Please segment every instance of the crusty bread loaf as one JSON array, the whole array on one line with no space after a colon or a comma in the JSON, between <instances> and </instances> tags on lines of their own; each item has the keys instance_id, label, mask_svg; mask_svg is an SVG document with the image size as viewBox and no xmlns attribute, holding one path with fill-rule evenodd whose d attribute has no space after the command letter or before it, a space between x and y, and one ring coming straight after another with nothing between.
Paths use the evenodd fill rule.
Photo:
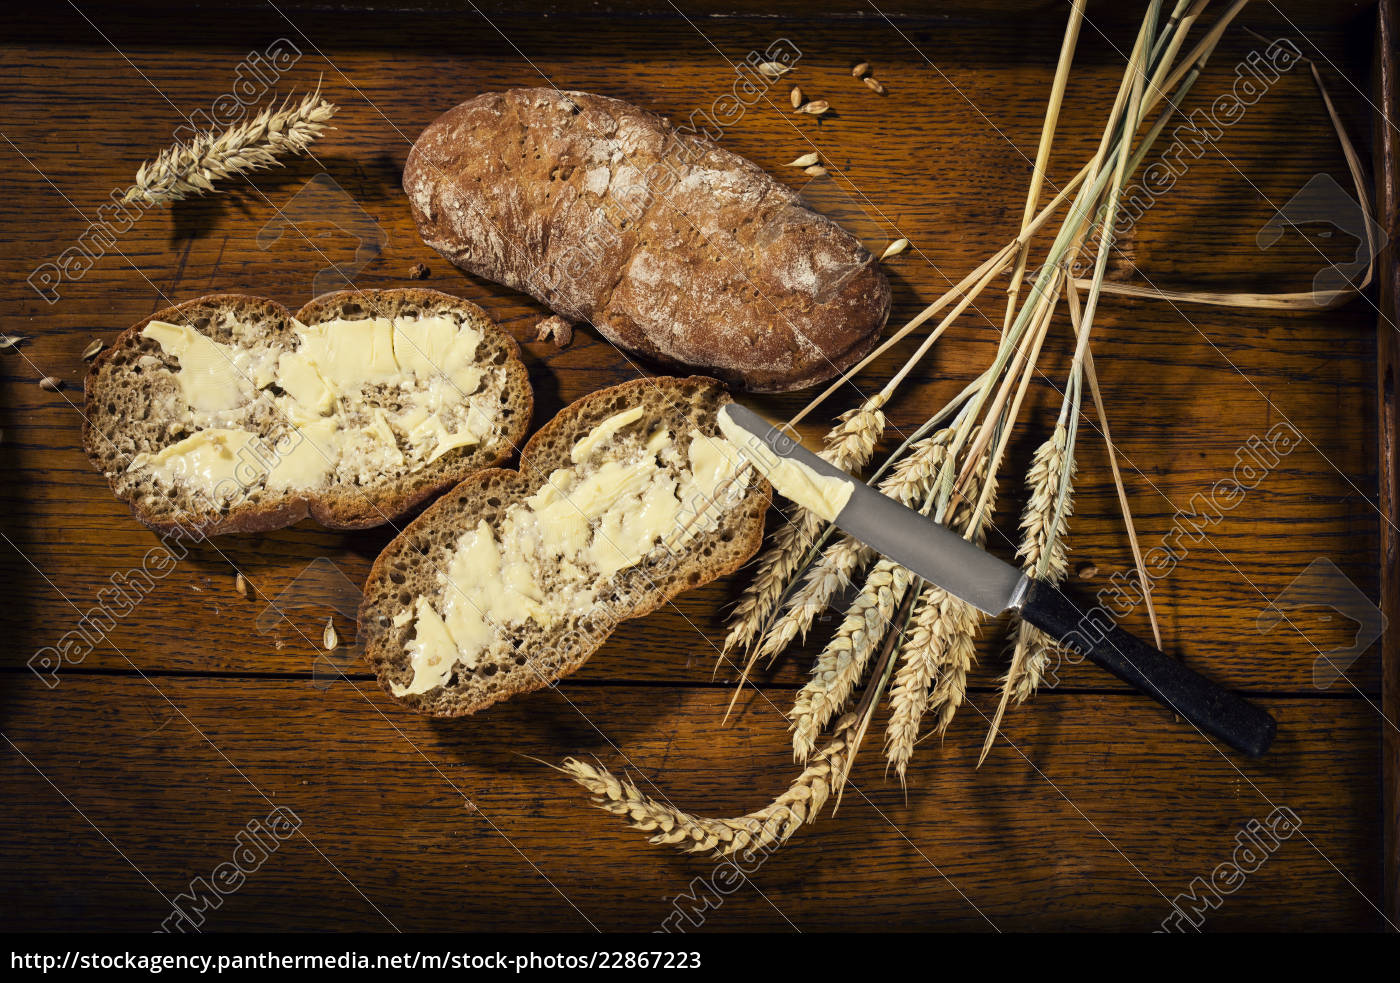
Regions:
<instances>
[{"instance_id":1,"label":"crusty bread loaf","mask_svg":"<svg viewBox=\"0 0 1400 983\"><path fill-rule=\"evenodd\" d=\"M292 524L309 515L330 528L365 528L388 522L470 474L508 459L527 433L534 399L516 342L473 303L436 291L413 288L338 292L316 298L295 315L273 300L233 294L210 295L160 311L126 331L95 359L86 378L84 444L90 458L141 522L156 530L198 525L207 535L271 530ZM284 380L252 377L303 345L298 329L325 324L328 340L335 322L387 318L397 325L440 318L481 334L472 360L480 370L479 389L471 394L445 380L405 374L402 387L387 383L336 396L325 417L328 428L354 436L354 443L343 446L304 438L310 430L290 420ZM179 376L181 361L143 331L156 321L186 327L219 344L238 362L235 381L246 388L235 408L209 413L197 410ZM254 432L259 453L242 455L236 484L214 492L189 483L190 463L176 476L154 467L162 451L207 432L238 434ZM410 440L391 415L413 404L431 383L441 410L433 419L462 420L470 412L482 431L476 443L453 448L426 462L439 438ZM270 487L269 470L299 445L307 456L319 455L326 472L307 487ZM349 359L370 361L371 352L350 352ZM354 427L371 419L389 428ZM393 329L396 347L403 332Z\"/></svg>"},{"instance_id":2,"label":"crusty bread loaf","mask_svg":"<svg viewBox=\"0 0 1400 983\"><path fill-rule=\"evenodd\" d=\"M445 113L423 131L408 156L402 181L424 241L466 271L526 292L569 319L591 322L610 342L663 364L702 372L754 391L789 391L831 378L871 350L890 311L891 289L877 262L852 236L825 217L806 209L795 194L754 164L698 134L675 129L662 117L613 98L535 87L482 94Z\"/></svg>"},{"instance_id":3,"label":"crusty bread loaf","mask_svg":"<svg viewBox=\"0 0 1400 983\"><path fill-rule=\"evenodd\" d=\"M556 469L602 467L624 461L646 461L648 435L665 432L673 436L677 459L693 458L691 432L710 449L722 443L715 421L719 407L730 400L721 385L711 379L658 377L634 381L597 392L565 408L531 438L521 455L521 471L494 469L479 472L436 501L389 544L370 571L359 615L359 637L383 689L416 711L442 717L467 715L517 693L540 689L579 668L606 639L619 621L645 615L681 592L733 571L751 557L760 544L770 488L750 470L708 501L716 504L697 514L710 524L676 545L650 549L638 563L602 577L586 567L579 575L595 602L556 621L504 623L500 612L481 611L492 640L472 665L458 660L459 648L452 648L451 675L443 683L418 693L404 693L415 681L412 649L419 634L420 598L441 610L462 593L449 576L466 536L484 520L498 541L530 497L550 487L580 488ZM637 407L643 407L640 419L599 441L580 465L573 456L576 445ZM544 536L531 561L561 571L568 554L557 560ZM546 594L579 590L578 582L545 583ZM595 545L601 536L602 520L590 527ZM670 452L663 450L655 456L658 465Z\"/></svg>"}]
</instances>

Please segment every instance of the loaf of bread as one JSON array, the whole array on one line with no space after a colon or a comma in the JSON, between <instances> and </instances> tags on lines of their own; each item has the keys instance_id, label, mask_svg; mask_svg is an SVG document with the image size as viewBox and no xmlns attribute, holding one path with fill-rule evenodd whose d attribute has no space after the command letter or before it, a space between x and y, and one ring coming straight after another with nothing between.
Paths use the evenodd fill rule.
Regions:
<instances>
[{"instance_id":1,"label":"loaf of bread","mask_svg":"<svg viewBox=\"0 0 1400 983\"><path fill-rule=\"evenodd\" d=\"M526 292L570 320L588 322L618 347L668 366L700 371L752 391L789 391L831 378L871 350L890 311L891 288L874 258L838 225L803 206L797 196L754 164L701 135L673 128L664 118L621 101L587 93L535 88L482 94L445 113L425 129L410 151L402 180L425 243L468 272Z\"/></svg>"},{"instance_id":2,"label":"loaf of bread","mask_svg":"<svg viewBox=\"0 0 1400 983\"><path fill-rule=\"evenodd\" d=\"M125 332L95 359L86 378L84 442L88 455L140 521L157 530L198 526L206 535L270 530L310 517L331 528L364 528L388 522L475 472L510 458L528 431L533 401L529 380L515 341L474 304L433 290L401 289L338 292L318 297L294 315L276 301L234 294L207 296L158 312Z\"/></svg>"},{"instance_id":3,"label":"loaf of bread","mask_svg":"<svg viewBox=\"0 0 1400 983\"><path fill-rule=\"evenodd\" d=\"M754 554L760 542L769 489L717 430L717 411L729 398L713 379L661 377L636 380L591 395L567 407L533 436L521 454L521 470L482 470L437 500L392 541L370 570L359 615L359 637L383 689L415 711L445 717L470 714L514 694L542 688L579 668L623 620L644 616L681 592L733 571Z\"/></svg>"}]
</instances>

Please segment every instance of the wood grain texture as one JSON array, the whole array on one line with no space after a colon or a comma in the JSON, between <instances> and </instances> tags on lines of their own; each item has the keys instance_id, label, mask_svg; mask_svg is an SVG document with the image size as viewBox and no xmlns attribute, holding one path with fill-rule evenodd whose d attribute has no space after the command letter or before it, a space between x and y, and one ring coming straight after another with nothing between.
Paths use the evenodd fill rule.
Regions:
<instances>
[{"instance_id":1,"label":"wood grain texture","mask_svg":"<svg viewBox=\"0 0 1400 983\"><path fill-rule=\"evenodd\" d=\"M1064 19L1058 5L1008 2L1014 18L957 6L933 18L908 5L813 14L793 4L695 4L616 17L591 4L552 4L549 17L509 10L416 12L241 3L236 17L172 18L141 6L28 21L0 53L0 125L10 163L0 213L5 331L31 339L0 357L1 564L13 599L0 612L3 731L124 848L128 837L167 893L209 867L261 801L213 750L170 735L170 708L135 673L151 674L232 757L305 807L309 836L401 927L589 927L500 840L487 835L395 730L432 743L430 758L497 797L481 809L557 867L600 927L644 929L703 866L646 846L551 777L508 757L510 749L551 759L602 744L552 692L446 729L392 710L356 665L351 643L328 656L315 645L327 615L349 643L353 605L326 572L360 583L392 529L338 535L312 526L197 546L48 690L23 666L65 636L157 542L110 495L79 446L81 351L165 305L215 290L247 290L300 306L321 270L353 264L360 235L383 249L351 277L358 287L404 286L415 262L432 268L427 284L477 301L520 339L536 390L536 425L577 397L646 372L585 328L564 351L533 340L538 304L457 272L418 241L398 179L411 140L442 110L485 89L551 83L614 95L684 120L730 90L734 62L784 36L804 52L793 81L836 108L832 119L792 118L783 84L723 133L723 145L758 162L876 250L904 234L915 246L889 264L899 324L1015 234ZM1285 314L1107 299L1096 322L1098 368L1143 546L1170 538L1194 500L1228 475L1246 442L1286 420L1306 439L1197 542L1155 592L1166 647L1217 679L1257 695L1284 716L1279 750L1259 767L1360 894L1299 840L1211 916L1211 927L1375 928L1381 887L1379 762L1381 659L1374 645L1326 692L1313 685L1319 653L1347 643L1353 626L1314 607L1265 632L1267 607L1311 562L1327 559L1368 598L1381 591L1378 429L1376 298L1323 314ZM941 750L930 740L917 755L909 808L879 780L875 745L862 764L876 801L1001 928L1152 927L1168 904L1055 793L1000 750L979 773L971 769L984 724L967 711ZM1072 667L1055 693L1008 717L1008 733L1121 845L1168 897L1228 856L1234 827L1267 811L1226 761L1101 672ZM1301 66L1281 78L1137 223L1118 275L1164 287L1298 291L1355 248L1348 235L1301 225L1264 250L1255 234L1315 174L1348 178L1317 92ZM733 671L712 675L733 577L624 628L562 691L686 806L742 809L790 775L780 721L752 715L721 733L714 710ZM229 89L241 60L282 36L304 51L277 91L322 90L343 109L311 158L140 219L51 305L24 282L39 263L54 261L182 121ZM798 927L988 927L865 803L848 799L841 814L771 861L777 893L795 899ZM14 755L3 760L22 810L6 816L5 848L44 902L11 917L30 927L61 917L144 929L161 899ZM1318 57L1338 108L1358 139L1368 132L1371 6L1290 3L1251 9L1246 26ZM321 919L330 927L388 927L309 845L216 913L231 928ZM1064 181L1091 151L1134 27L1120 12L1086 25L1050 176ZM993 349L1000 283L937 348L891 407L892 435L909 430L982 369ZM1102 444L1085 428L1071 562L1098 566L1091 592L1132 567ZM1059 404L1068 338L1061 324L1012 446L992 549L1012 557L1020 474ZM1209 105L1260 41L1234 30L1198 83L1188 108ZM776 909L748 888L720 927L788 927ZM99 877L51 883L51 826ZM763 677L764 693L783 708L808 667L799 654ZM973 688L984 705L1003 667L998 633L988 631ZM891 373L914 341L881 358L833 408L844 408ZM810 148L821 151L833 175L811 182L785 163ZM867 59L890 92L878 98L848 74ZM796 395L754 401L775 417L803 405ZM310 208L299 194L311 182L333 194ZM412 858L435 849L453 858L439 869ZM58 395L36 387L45 374L65 380ZM250 599L234 592L235 567L254 588ZM1147 631L1140 606L1125 623ZM373 819L347 822L368 801Z\"/></svg>"},{"instance_id":2,"label":"wood grain texture","mask_svg":"<svg viewBox=\"0 0 1400 983\"><path fill-rule=\"evenodd\" d=\"M405 716L377 692L340 685L319 692L300 680L264 680L251 704L246 683L228 680L83 676L50 691L17 679L4 696L5 734L18 750L0 761L4 866L10 879L2 914L15 929L103 923L137 931L155 928L178 893L228 859L240 827L282 805L300 817L304 837L290 839L208 918L208 930L279 929L526 930L653 930L697 877L710 879L715 861L658 849L611 817L589 808L583 791L520 753L554 760L565 746L632 773L684 808L731 815L757 806L792 772L781 715L771 706L750 705L732 727L720 727L728 694L688 687L571 686L499 707L489 719L440 722ZM1324 930L1375 927L1379 868L1365 858L1378 798L1373 717L1357 701L1270 700L1282 722L1279 752L1260 764L1234 762L1180 731L1157 727L1132 696L1054 697L1009 725L1005 742L975 771L981 735L965 729L916 760L908 801L871 755L858 767L841 808L770 858L704 922L706 930L1155 929L1190 882L1231 858L1237 829L1283 805L1297 813L1302 827L1207 918L1210 929Z\"/></svg>"}]
</instances>

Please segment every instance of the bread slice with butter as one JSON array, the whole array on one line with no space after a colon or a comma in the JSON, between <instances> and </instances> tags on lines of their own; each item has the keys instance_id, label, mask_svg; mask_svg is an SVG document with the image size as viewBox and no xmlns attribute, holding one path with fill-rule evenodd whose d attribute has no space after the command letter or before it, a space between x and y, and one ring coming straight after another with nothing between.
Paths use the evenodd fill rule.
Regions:
<instances>
[{"instance_id":1,"label":"bread slice with butter","mask_svg":"<svg viewBox=\"0 0 1400 983\"><path fill-rule=\"evenodd\" d=\"M208 535L271 530L310 517L331 528L365 528L389 522L471 474L509 459L528 431L534 396L515 341L473 303L436 291L412 288L337 292L315 299L295 314L273 300L234 294L211 295L162 310L129 329L95 359L86 378L84 444L90 458L140 521L158 531L193 525Z\"/></svg>"},{"instance_id":2,"label":"bread slice with butter","mask_svg":"<svg viewBox=\"0 0 1400 983\"><path fill-rule=\"evenodd\" d=\"M718 432L717 410L730 399L720 383L704 377L640 379L592 394L565 408L533 436L522 453L520 470L490 469L477 473L433 503L387 547L370 572L358 621L366 655L385 691L416 711L445 718L470 714L512 695L542 688L580 668L620 622L652 612L681 592L735 571L760 545L770 488Z\"/></svg>"}]
</instances>

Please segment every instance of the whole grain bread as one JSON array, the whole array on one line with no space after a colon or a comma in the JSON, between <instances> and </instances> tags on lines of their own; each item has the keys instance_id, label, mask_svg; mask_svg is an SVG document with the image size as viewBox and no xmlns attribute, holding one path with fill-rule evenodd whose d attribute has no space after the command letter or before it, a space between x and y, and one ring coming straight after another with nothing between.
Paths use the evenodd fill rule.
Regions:
<instances>
[{"instance_id":1,"label":"whole grain bread","mask_svg":"<svg viewBox=\"0 0 1400 983\"><path fill-rule=\"evenodd\" d=\"M212 294L155 313L123 333L93 361L85 381L84 445L89 457L140 522L160 532L179 526L200 528L205 535L258 532L289 526L308 516L330 528L357 529L388 523L471 474L506 461L526 437L533 406L533 393L516 342L474 303L438 291L412 288L334 292L316 298L295 314L271 299L236 294ZM442 314L481 332L476 362L487 369L482 398L500 399L493 430L474 445L460 447L410 473L353 475L338 469L319 488L274 490L252 484L233 502L220 503L162 484L146 469L131 467L138 454L154 454L200 430L187 419L189 406L175 377L178 361L141 332L154 320L186 325L216 341L236 347L262 345L287 351L298 347L294 323ZM271 440L292 425L261 392L249 403L243 427Z\"/></svg>"},{"instance_id":2,"label":"whole grain bread","mask_svg":"<svg viewBox=\"0 0 1400 983\"><path fill-rule=\"evenodd\" d=\"M416 629L412 615L417 597L443 595L446 570L464 532L484 519L497 533L510 506L537 492L555 469L570 466L572 447L598 424L624 410L642 405L645 420L669 427L683 453L692 427L708 437L718 436L717 412L730 399L720 383L704 377L656 377L641 379L599 391L564 408L532 437L521 455L521 470L490 469L473 475L431 505L386 547L369 573L359 614L359 634L368 660L386 692L418 712L441 717L466 716L510 696L543 688L578 669L609 637L617 623L650 613L678 594L736 570L755 553L761 541L770 488L755 476L741 497L726 505L716 524L675 551L656 550L643 561L598 584L601 602L583 617L571 617L546 628L527 620L523 625L495 627L497 642L470 671L460 664L447 684L420 694L396 696L391 686L404 686L413 677L408 647Z\"/></svg>"},{"instance_id":3,"label":"whole grain bread","mask_svg":"<svg viewBox=\"0 0 1400 983\"><path fill-rule=\"evenodd\" d=\"M424 242L466 271L528 293L572 321L588 321L613 344L666 365L701 371L753 391L789 391L831 378L871 351L890 311L891 289L875 258L837 224L803 206L797 195L754 164L689 129L675 129L662 117L617 99L545 87L484 93L448 111L423 130L408 157L402 181Z\"/></svg>"}]
</instances>

